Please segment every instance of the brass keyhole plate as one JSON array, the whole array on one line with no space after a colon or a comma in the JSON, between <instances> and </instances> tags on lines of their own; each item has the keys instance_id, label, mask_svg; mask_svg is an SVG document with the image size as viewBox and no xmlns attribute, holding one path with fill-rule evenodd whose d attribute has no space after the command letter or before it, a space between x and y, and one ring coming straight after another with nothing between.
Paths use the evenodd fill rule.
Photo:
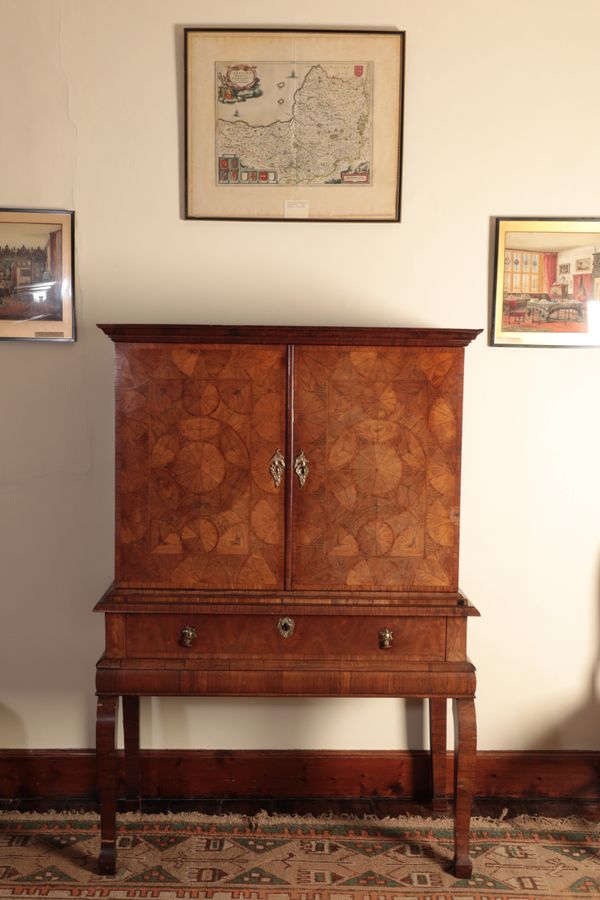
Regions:
<instances>
[{"instance_id":1,"label":"brass keyhole plate","mask_svg":"<svg viewBox=\"0 0 600 900\"><path fill-rule=\"evenodd\" d=\"M277 624L277 629L279 633L282 637L287 639L294 633L295 627L295 621L290 617L286 616L280 618Z\"/></svg>"}]
</instances>

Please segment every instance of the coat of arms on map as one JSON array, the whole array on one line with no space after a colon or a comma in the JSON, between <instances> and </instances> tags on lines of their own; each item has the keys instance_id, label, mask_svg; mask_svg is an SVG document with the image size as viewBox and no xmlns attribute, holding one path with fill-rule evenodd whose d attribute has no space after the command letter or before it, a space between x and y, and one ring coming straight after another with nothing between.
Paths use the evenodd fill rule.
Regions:
<instances>
[{"instance_id":1,"label":"coat of arms on map","mask_svg":"<svg viewBox=\"0 0 600 900\"><path fill-rule=\"evenodd\" d=\"M313 31L186 29L186 70L187 218L399 221L404 39L403 32Z\"/></svg>"}]
</instances>

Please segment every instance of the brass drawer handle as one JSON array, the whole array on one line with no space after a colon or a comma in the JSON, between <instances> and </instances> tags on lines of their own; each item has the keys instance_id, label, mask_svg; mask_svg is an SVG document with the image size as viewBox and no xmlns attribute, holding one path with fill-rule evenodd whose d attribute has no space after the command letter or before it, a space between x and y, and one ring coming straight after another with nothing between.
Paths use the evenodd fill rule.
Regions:
<instances>
[{"instance_id":1,"label":"brass drawer handle","mask_svg":"<svg viewBox=\"0 0 600 900\"><path fill-rule=\"evenodd\" d=\"M188 625L182 628L179 642L181 646L186 647L190 647L197 638L197 633L194 627Z\"/></svg>"},{"instance_id":2,"label":"brass drawer handle","mask_svg":"<svg viewBox=\"0 0 600 900\"><path fill-rule=\"evenodd\" d=\"M300 450L294 461L294 471L297 476L301 488L304 487L306 481L310 470L309 467L309 462L305 455L303 450Z\"/></svg>"},{"instance_id":3,"label":"brass drawer handle","mask_svg":"<svg viewBox=\"0 0 600 900\"><path fill-rule=\"evenodd\" d=\"M290 637L294 633L295 627L295 623L292 617L285 616L285 617L280 618L277 624L277 629L279 633L282 637L286 639Z\"/></svg>"},{"instance_id":4,"label":"brass drawer handle","mask_svg":"<svg viewBox=\"0 0 600 900\"><path fill-rule=\"evenodd\" d=\"M381 649L390 649L394 638L393 632L390 629L386 628L379 631L379 645Z\"/></svg>"},{"instance_id":5,"label":"brass drawer handle","mask_svg":"<svg viewBox=\"0 0 600 900\"><path fill-rule=\"evenodd\" d=\"M277 488L279 488L281 483L285 466L285 460L279 448L277 448L270 460L269 471L274 483Z\"/></svg>"}]
</instances>

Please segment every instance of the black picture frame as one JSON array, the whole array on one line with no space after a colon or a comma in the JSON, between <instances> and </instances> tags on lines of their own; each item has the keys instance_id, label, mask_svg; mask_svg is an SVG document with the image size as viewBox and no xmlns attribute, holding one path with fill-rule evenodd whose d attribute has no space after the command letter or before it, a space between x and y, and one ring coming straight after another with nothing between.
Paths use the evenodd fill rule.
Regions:
<instances>
[{"instance_id":1,"label":"black picture frame","mask_svg":"<svg viewBox=\"0 0 600 900\"><path fill-rule=\"evenodd\" d=\"M405 32L392 30L233 28L186 28L184 34L185 60L185 218L266 221L313 221L396 222L400 220L404 86Z\"/></svg>"}]
</instances>

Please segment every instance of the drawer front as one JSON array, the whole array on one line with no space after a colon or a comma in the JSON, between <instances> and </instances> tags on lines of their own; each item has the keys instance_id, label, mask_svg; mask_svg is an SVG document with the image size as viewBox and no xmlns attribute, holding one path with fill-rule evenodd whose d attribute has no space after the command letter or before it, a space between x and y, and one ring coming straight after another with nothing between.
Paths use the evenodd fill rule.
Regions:
<instances>
[{"instance_id":1,"label":"drawer front","mask_svg":"<svg viewBox=\"0 0 600 900\"><path fill-rule=\"evenodd\" d=\"M212 658L244 657L250 659L334 659L362 657L383 659L387 657L406 660L441 660L445 659L446 617L315 615L295 615L291 612L277 614L205 614L201 615L169 614L134 614L125 616L125 656L133 658Z\"/></svg>"}]
</instances>

